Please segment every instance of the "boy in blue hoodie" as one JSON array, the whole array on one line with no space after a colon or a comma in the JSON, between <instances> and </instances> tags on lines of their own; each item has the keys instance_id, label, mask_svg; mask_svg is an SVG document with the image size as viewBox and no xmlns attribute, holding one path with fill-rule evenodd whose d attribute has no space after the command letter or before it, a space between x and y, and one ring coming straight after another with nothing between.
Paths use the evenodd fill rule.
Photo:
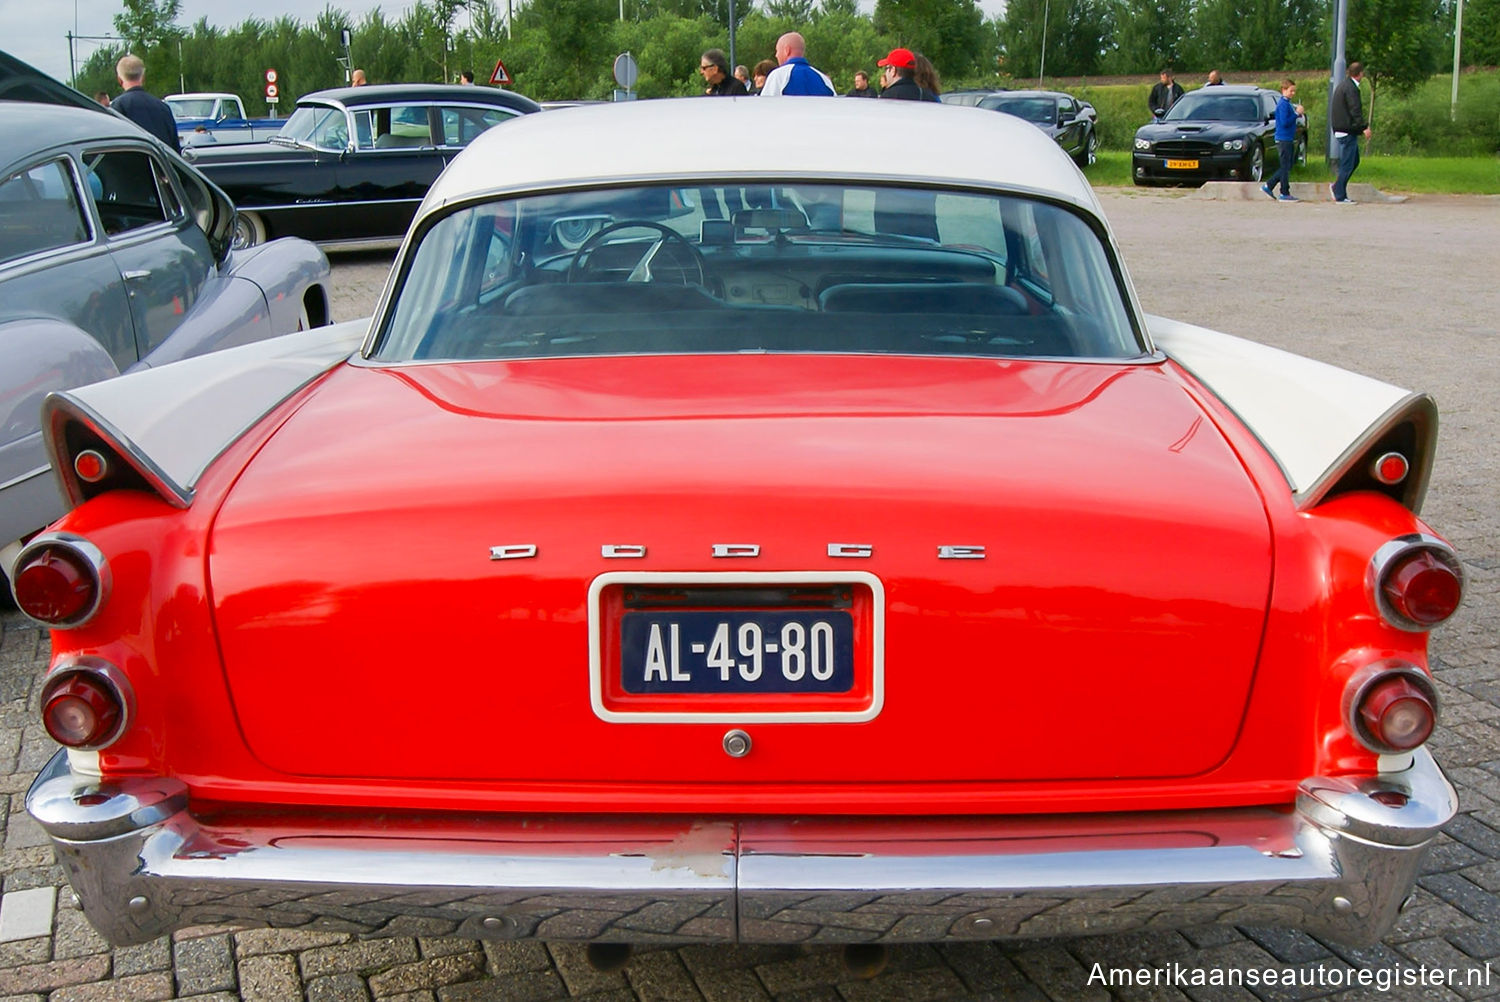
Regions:
<instances>
[{"instance_id":1,"label":"boy in blue hoodie","mask_svg":"<svg viewBox=\"0 0 1500 1002\"><path fill-rule=\"evenodd\" d=\"M1295 157L1295 143L1298 120L1304 110L1301 104L1293 105L1291 100L1296 94L1296 83L1289 78L1284 80L1281 89L1282 96L1278 102L1275 111L1275 128L1274 137L1277 143L1279 158L1278 170L1261 188L1267 196L1281 201L1298 201L1290 192L1289 182L1291 170ZM1280 187L1279 199L1273 190L1279 180Z\"/></svg>"}]
</instances>

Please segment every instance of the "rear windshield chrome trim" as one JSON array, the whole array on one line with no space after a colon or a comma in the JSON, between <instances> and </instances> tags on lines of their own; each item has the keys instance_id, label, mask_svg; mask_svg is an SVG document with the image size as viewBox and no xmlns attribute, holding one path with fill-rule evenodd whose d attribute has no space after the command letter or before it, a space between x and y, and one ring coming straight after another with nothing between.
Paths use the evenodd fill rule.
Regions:
<instances>
[{"instance_id":1,"label":"rear windshield chrome trim","mask_svg":"<svg viewBox=\"0 0 1500 1002\"><path fill-rule=\"evenodd\" d=\"M885 600L883 584L875 574L862 571L826 571L758 572L606 572L595 577L590 584L587 603L589 626L590 700L593 711L601 720L613 723L738 723L863 723L878 717L884 705L884 634ZM835 710L802 712L623 712L606 708L602 689L603 671L601 595L607 586L626 584L668 585L783 584L803 584L820 585L840 583L863 585L871 590L872 610L870 641L872 648L872 690L869 705L854 711Z\"/></svg>"}]
</instances>

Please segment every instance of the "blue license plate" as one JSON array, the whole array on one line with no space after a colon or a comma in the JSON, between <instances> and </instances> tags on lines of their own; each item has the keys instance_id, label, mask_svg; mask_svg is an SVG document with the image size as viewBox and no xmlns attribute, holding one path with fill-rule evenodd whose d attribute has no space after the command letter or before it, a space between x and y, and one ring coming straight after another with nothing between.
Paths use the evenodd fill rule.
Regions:
<instances>
[{"instance_id":1,"label":"blue license plate","mask_svg":"<svg viewBox=\"0 0 1500 1002\"><path fill-rule=\"evenodd\" d=\"M692 693L831 693L851 691L854 677L852 614L842 610L749 610L689 611L625 612L621 622L621 672L624 691L637 694Z\"/></svg>"}]
</instances>

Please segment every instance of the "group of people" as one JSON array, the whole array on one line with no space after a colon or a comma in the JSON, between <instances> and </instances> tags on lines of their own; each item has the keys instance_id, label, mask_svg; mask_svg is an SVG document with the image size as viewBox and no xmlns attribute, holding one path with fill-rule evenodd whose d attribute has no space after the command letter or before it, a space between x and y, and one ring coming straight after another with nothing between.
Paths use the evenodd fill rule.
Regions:
<instances>
[{"instance_id":1,"label":"group of people","mask_svg":"<svg viewBox=\"0 0 1500 1002\"><path fill-rule=\"evenodd\" d=\"M1362 110L1362 99L1359 87L1364 71L1361 62L1352 62L1347 68L1345 77L1335 86L1330 103L1330 122L1334 146L1331 152L1338 165L1335 180L1330 186L1330 193L1335 203L1354 204L1347 191L1347 185L1360 161L1359 139L1371 137L1371 130ZM1279 164L1276 174L1261 187L1265 194L1280 201L1299 201L1290 193L1290 172L1293 163L1298 120L1306 112L1302 104L1293 104L1297 85L1291 78L1283 79L1275 113L1275 140L1278 146ZM1185 93L1170 68L1163 68L1148 96L1148 105L1154 117L1162 117ZM1223 85L1223 80L1219 70L1210 70L1205 86Z\"/></svg>"},{"instance_id":2,"label":"group of people","mask_svg":"<svg viewBox=\"0 0 1500 1002\"><path fill-rule=\"evenodd\" d=\"M723 49L707 49L699 60L706 96L838 96L830 76L810 64L806 57L806 41L799 32L787 32L777 40L774 59L763 60L756 64L753 75L742 65L731 69ZM923 55L906 48L896 48L877 63L882 69L881 89L878 93L870 87L870 75L863 70L855 72L853 87L845 96L856 97L877 97L909 100L938 101L942 86L936 69Z\"/></svg>"}]
</instances>

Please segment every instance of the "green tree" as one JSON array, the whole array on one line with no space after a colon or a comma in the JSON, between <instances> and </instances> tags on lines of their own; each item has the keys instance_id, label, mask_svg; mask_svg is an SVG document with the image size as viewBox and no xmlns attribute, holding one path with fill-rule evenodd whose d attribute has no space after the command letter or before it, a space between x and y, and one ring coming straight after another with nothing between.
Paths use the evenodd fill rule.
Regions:
<instances>
[{"instance_id":1,"label":"green tree","mask_svg":"<svg viewBox=\"0 0 1500 1002\"><path fill-rule=\"evenodd\" d=\"M1165 66L1177 68L1185 65L1193 8L1192 0L1125 0L1116 11L1118 30L1116 47L1104 60L1105 71L1115 73L1153 73Z\"/></svg>"},{"instance_id":2,"label":"green tree","mask_svg":"<svg viewBox=\"0 0 1500 1002\"><path fill-rule=\"evenodd\" d=\"M1350 0L1346 52L1350 61L1362 61L1366 67L1372 92L1379 83L1388 84L1399 93L1407 94L1436 71L1440 65L1445 31L1438 0Z\"/></svg>"},{"instance_id":3,"label":"green tree","mask_svg":"<svg viewBox=\"0 0 1500 1002\"><path fill-rule=\"evenodd\" d=\"M1114 8L1108 0L1010 0L997 26L1000 49L1004 53L1006 71L1016 78L1039 76L1043 68L1042 54L1045 28L1045 68L1052 76L1077 76L1098 74L1107 44L1114 34Z\"/></svg>"},{"instance_id":4,"label":"green tree","mask_svg":"<svg viewBox=\"0 0 1500 1002\"><path fill-rule=\"evenodd\" d=\"M1473 66L1477 65L1488 66L1500 65L1500 0L1464 0L1461 58L1464 65ZM1452 24L1455 18L1450 14L1446 14L1445 23Z\"/></svg>"},{"instance_id":5,"label":"green tree","mask_svg":"<svg viewBox=\"0 0 1500 1002\"><path fill-rule=\"evenodd\" d=\"M944 76L968 76L989 65L991 35L985 30L983 14L972 0L876 0L872 22L876 31L926 55Z\"/></svg>"},{"instance_id":6,"label":"green tree","mask_svg":"<svg viewBox=\"0 0 1500 1002\"><path fill-rule=\"evenodd\" d=\"M176 24L181 8L180 0L121 0L122 12L113 16L113 24L119 34L132 48L149 49L179 36L182 31Z\"/></svg>"}]
</instances>

